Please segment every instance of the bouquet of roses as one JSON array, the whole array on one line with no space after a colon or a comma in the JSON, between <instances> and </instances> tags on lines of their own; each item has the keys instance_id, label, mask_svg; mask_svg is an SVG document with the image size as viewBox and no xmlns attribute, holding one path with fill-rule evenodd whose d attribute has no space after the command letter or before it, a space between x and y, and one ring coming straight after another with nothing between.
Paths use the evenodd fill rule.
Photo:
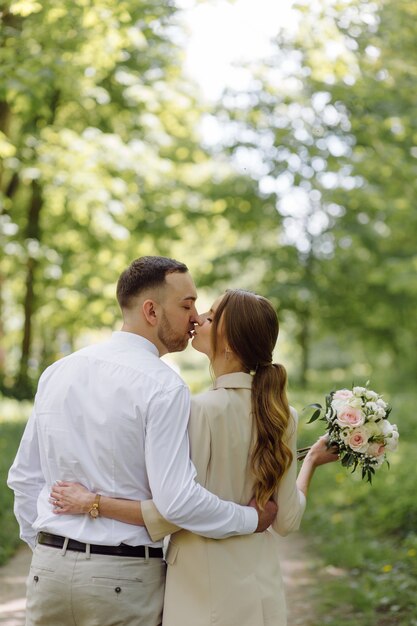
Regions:
<instances>
[{"instance_id":1,"label":"bouquet of roses","mask_svg":"<svg viewBox=\"0 0 417 626\"><path fill-rule=\"evenodd\" d=\"M380 395L366 387L354 386L352 390L344 389L330 392L326 399L324 415L321 419L325 421L329 438L328 445L337 447L342 465L346 467L352 467L352 473L359 466L362 470L362 478L366 478L370 483L375 472L387 460L386 456L388 451L393 451L397 448L399 433L396 425L389 422L388 417L392 408L384 401ZM308 423L318 420L324 408L318 404L311 404L315 410ZM297 451L297 458L304 458L309 448L304 448Z\"/></svg>"}]
</instances>

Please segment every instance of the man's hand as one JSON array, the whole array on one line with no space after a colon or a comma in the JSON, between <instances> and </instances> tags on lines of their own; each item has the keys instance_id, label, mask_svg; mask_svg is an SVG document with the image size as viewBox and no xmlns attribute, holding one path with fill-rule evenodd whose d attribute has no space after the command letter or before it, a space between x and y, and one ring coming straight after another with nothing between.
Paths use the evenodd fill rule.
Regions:
<instances>
[{"instance_id":1,"label":"man's hand","mask_svg":"<svg viewBox=\"0 0 417 626\"><path fill-rule=\"evenodd\" d=\"M255 531L257 533L263 532L271 525L274 520L276 516L278 511L278 507L276 503L270 500L266 503L264 510L260 510L257 505L254 497L248 505L253 507L257 510L258 514L258 525Z\"/></svg>"}]
</instances>

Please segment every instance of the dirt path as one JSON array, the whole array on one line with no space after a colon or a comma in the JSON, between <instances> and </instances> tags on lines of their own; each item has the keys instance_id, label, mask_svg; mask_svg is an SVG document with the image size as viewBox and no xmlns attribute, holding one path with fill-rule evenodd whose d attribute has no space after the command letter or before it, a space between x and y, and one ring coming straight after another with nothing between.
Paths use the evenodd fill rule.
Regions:
<instances>
[{"instance_id":1,"label":"dirt path","mask_svg":"<svg viewBox=\"0 0 417 626\"><path fill-rule=\"evenodd\" d=\"M0 567L0 624L4 626L24 626L25 617L25 583L29 568L31 553L30 549L22 546L17 553L6 566Z\"/></svg>"},{"instance_id":2,"label":"dirt path","mask_svg":"<svg viewBox=\"0 0 417 626\"><path fill-rule=\"evenodd\" d=\"M312 603L312 596L314 563L307 551L307 543L303 536L298 533L281 540L282 554L282 568L286 589L288 605L288 626L319 626L315 618ZM0 568L0 626L24 626L25 602L25 583L29 568L31 551L23 545L15 557L5 566Z\"/></svg>"},{"instance_id":3,"label":"dirt path","mask_svg":"<svg viewBox=\"0 0 417 626\"><path fill-rule=\"evenodd\" d=\"M288 626L319 626L320 622L315 615L313 595L317 580L316 576L319 568L317 562L309 551L308 542L304 536L299 533L296 533L284 538L280 539L281 545L281 555L282 571L286 590L288 619Z\"/></svg>"}]
</instances>

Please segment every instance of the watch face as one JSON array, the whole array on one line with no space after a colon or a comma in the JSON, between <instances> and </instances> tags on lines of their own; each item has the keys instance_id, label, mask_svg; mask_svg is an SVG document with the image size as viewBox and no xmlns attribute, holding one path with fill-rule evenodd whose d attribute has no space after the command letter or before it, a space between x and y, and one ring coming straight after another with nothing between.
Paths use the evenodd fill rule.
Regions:
<instances>
[{"instance_id":1,"label":"watch face","mask_svg":"<svg viewBox=\"0 0 417 626\"><path fill-rule=\"evenodd\" d=\"M89 513L89 515L93 518L97 518L99 516L99 512L97 508L92 508Z\"/></svg>"}]
</instances>

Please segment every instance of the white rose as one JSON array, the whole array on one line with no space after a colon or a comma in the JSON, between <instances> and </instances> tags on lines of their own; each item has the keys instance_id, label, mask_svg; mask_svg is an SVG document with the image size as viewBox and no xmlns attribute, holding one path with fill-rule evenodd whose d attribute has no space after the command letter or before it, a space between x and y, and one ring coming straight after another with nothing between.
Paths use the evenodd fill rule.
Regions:
<instances>
[{"instance_id":1,"label":"white rose","mask_svg":"<svg viewBox=\"0 0 417 626\"><path fill-rule=\"evenodd\" d=\"M360 409L362 408L362 402L360 398L354 397L348 401L348 405L353 408Z\"/></svg>"},{"instance_id":2,"label":"white rose","mask_svg":"<svg viewBox=\"0 0 417 626\"><path fill-rule=\"evenodd\" d=\"M398 429L396 424L392 424L387 420L383 420L381 429L383 433L384 437L386 441L386 446L387 450L392 451L396 450L398 446L398 442L399 436Z\"/></svg>"},{"instance_id":3,"label":"white rose","mask_svg":"<svg viewBox=\"0 0 417 626\"><path fill-rule=\"evenodd\" d=\"M382 398L378 398L376 401L376 404L383 409L385 409L387 408L387 404Z\"/></svg>"},{"instance_id":4,"label":"white rose","mask_svg":"<svg viewBox=\"0 0 417 626\"><path fill-rule=\"evenodd\" d=\"M386 449L389 451L394 451L397 449L398 445L399 434L397 430L392 430L391 434L387 437L386 442Z\"/></svg>"},{"instance_id":5,"label":"white rose","mask_svg":"<svg viewBox=\"0 0 417 626\"><path fill-rule=\"evenodd\" d=\"M354 387L353 388L353 394L356 396L361 396L365 394L366 394L367 390L366 388L358 386Z\"/></svg>"},{"instance_id":6,"label":"white rose","mask_svg":"<svg viewBox=\"0 0 417 626\"><path fill-rule=\"evenodd\" d=\"M395 424L391 424L388 420L385 419L381 421L380 426L381 431L384 436L385 437L390 436L392 432L396 431L397 433L398 431L397 427Z\"/></svg>"},{"instance_id":7,"label":"white rose","mask_svg":"<svg viewBox=\"0 0 417 626\"><path fill-rule=\"evenodd\" d=\"M381 431L379 424L372 422L367 422L363 427L365 430L368 436L368 438L380 436L382 434Z\"/></svg>"},{"instance_id":8,"label":"white rose","mask_svg":"<svg viewBox=\"0 0 417 626\"><path fill-rule=\"evenodd\" d=\"M377 400L378 398L379 397L377 393L371 390L366 390L365 396L367 400Z\"/></svg>"},{"instance_id":9,"label":"white rose","mask_svg":"<svg viewBox=\"0 0 417 626\"><path fill-rule=\"evenodd\" d=\"M365 407L369 413L367 416L368 418L376 420L376 419L383 418L385 415L385 410L379 406L376 402L367 402L365 406Z\"/></svg>"}]
</instances>

